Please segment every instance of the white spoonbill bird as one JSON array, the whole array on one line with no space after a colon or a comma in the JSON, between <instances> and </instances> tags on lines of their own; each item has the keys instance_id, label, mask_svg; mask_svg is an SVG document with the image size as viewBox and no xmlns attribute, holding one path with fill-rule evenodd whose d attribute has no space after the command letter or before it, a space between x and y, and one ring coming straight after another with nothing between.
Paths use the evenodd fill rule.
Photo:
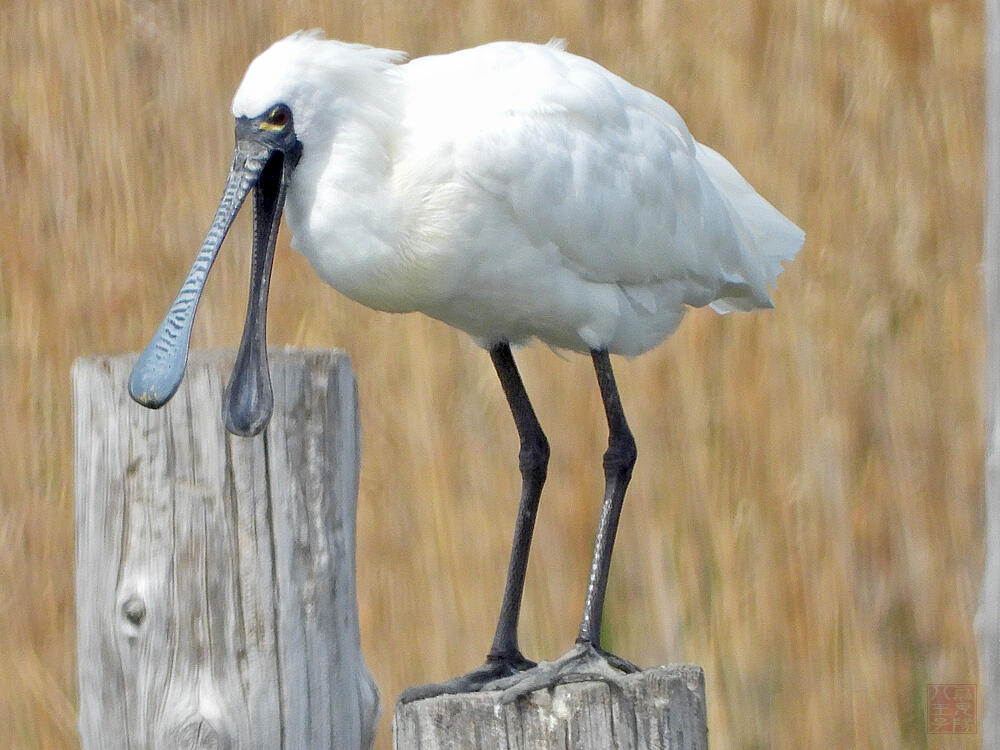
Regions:
<instances>
[{"instance_id":1,"label":"white spoonbill bird","mask_svg":"<svg viewBox=\"0 0 1000 750\"><path fill-rule=\"evenodd\" d=\"M245 330L223 408L227 429L239 435L254 435L264 428L273 408L265 342L266 301L275 242L283 206L296 248L306 256L322 279L342 293L375 309L394 312L420 311L467 332L490 353L520 436L522 490L506 584L494 641L483 666L448 682L407 690L403 701L448 692L503 688L512 696L583 673L598 675L636 667L600 648L601 619L613 543L636 452L612 372L609 354L638 355L659 344L677 327L687 306L709 306L719 312L772 308L769 287L804 242L803 232L762 198L721 155L694 140L680 115L667 103L554 42L546 45L502 42L406 62L399 52L323 39L319 32L299 32L277 42L252 61L233 99L235 155L215 219L181 291L132 373L128 389L137 402L155 409L172 397L183 375L193 320L206 275L247 192L254 188L253 263ZM609 440L603 463L606 485L577 645L561 659L536 665L518 651L517 626L530 541L550 450L512 357L511 346L534 340L591 355L608 420Z\"/></svg>"}]
</instances>

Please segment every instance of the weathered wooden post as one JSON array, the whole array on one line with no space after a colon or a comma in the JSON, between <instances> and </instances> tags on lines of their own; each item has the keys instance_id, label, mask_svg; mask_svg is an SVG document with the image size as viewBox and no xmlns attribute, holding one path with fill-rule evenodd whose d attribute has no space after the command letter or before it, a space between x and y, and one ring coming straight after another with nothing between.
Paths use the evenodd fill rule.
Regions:
<instances>
[{"instance_id":1,"label":"weathered wooden post","mask_svg":"<svg viewBox=\"0 0 1000 750\"><path fill-rule=\"evenodd\" d=\"M125 384L135 356L97 357L78 360L73 371L76 429L77 600L80 725L83 749L184 747L351 750L371 747L378 715L378 693L361 655L355 582L355 518L358 476L359 436L356 387L348 358L343 353L286 351L270 357L276 410L263 435L250 440L225 434L220 414L222 391L232 365L232 354L193 354L184 385L164 409L153 413L129 401Z\"/></svg>"},{"instance_id":2,"label":"weathered wooden post","mask_svg":"<svg viewBox=\"0 0 1000 750\"><path fill-rule=\"evenodd\" d=\"M541 690L507 704L500 703L500 692L443 696L396 706L393 722L394 747L398 750L621 750L708 750L704 677L701 667L677 664L601 681L578 682L560 685L550 691Z\"/></svg>"},{"instance_id":3,"label":"weathered wooden post","mask_svg":"<svg viewBox=\"0 0 1000 750\"><path fill-rule=\"evenodd\" d=\"M977 622L979 645L981 681L984 689L983 748L1000 747L1000 0L986 0L986 125L985 164L986 178L984 272L987 336L985 380L986 455L985 460L986 507L985 564Z\"/></svg>"}]
</instances>

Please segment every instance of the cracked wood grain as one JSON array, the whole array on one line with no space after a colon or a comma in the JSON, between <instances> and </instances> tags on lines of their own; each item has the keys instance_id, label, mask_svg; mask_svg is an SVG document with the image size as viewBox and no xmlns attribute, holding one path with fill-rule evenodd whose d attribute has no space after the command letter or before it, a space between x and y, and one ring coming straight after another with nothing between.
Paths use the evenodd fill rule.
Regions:
<instances>
[{"instance_id":1,"label":"cracked wood grain","mask_svg":"<svg viewBox=\"0 0 1000 750\"><path fill-rule=\"evenodd\" d=\"M232 353L193 353L184 384L169 405L154 413L131 402L125 386L135 355L90 357L76 361L72 375L75 409L78 662L82 748L116 748L370 748L379 712L378 693L361 654L355 581L355 520L359 457L358 404L349 358L342 353L285 351L270 356L276 409L266 432L252 439L225 434L220 414L223 388L234 360Z\"/></svg>"},{"instance_id":2,"label":"cracked wood grain","mask_svg":"<svg viewBox=\"0 0 1000 750\"><path fill-rule=\"evenodd\" d=\"M393 722L394 750L607 750L708 750L704 676L700 666L672 665L621 676L610 683L590 681L560 685L551 690L540 690L506 705L499 702L500 691L441 696L396 706Z\"/></svg>"}]
</instances>

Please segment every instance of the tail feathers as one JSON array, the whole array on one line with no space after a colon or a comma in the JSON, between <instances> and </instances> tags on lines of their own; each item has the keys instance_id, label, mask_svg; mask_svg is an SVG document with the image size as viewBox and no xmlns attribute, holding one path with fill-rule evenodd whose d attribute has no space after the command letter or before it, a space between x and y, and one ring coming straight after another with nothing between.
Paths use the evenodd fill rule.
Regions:
<instances>
[{"instance_id":1,"label":"tail feathers","mask_svg":"<svg viewBox=\"0 0 1000 750\"><path fill-rule=\"evenodd\" d=\"M783 262L792 260L804 243L805 233L757 193L726 159L712 149L699 143L697 147L697 160L730 204L732 218L739 232L745 233L744 244L747 257L741 278L725 284L718 298L709 305L718 313L774 307L768 289L775 284L777 278L784 268Z\"/></svg>"}]
</instances>

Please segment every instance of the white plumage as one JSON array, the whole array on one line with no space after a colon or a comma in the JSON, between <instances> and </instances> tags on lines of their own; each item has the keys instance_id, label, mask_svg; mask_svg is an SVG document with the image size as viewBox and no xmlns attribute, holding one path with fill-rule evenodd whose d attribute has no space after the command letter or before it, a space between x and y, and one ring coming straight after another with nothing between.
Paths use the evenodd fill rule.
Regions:
<instances>
[{"instance_id":1,"label":"white plumage","mask_svg":"<svg viewBox=\"0 0 1000 750\"><path fill-rule=\"evenodd\" d=\"M292 110L303 155L288 185L286 213L295 248L305 254L324 281L363 304L386 311L420 311L468 332L485 347L500 341L522 343L536 337L554 347L638 355L659 343L678 326L686 306L710 306L720 312L772 307L768 287L803 243L803 233L759 195L722 156L693 139L682 119L669 104L555 43L544 45L502 42L403 63L402 53L327 40L307 31L278 41L251 63L232 103L235 117L254 117L280 101Z\"/></svg>"},{"instance_id":2,"label":"white plumage","mask_svg":"<svg viewBox=\"0 0 1000 750\"><path fill-rule=\"evenodd\" d=\"M505 689L509 698L569 679L637 668L601 648L601 619L613 544L636 454L608 354L640 355L675 330L687 306L710 306L720 312L772 307L768 288L803 243L803 233L754 191L722 156L693 140L679 114L665 102L556 44L538 45L503 42L404 63L401 53L329 41L310 31L279 41L252 62L233 100L236 140L233 163L212 225L181 290L131 374L128 390L138 402L156 409L172 397L181 382L196 309L211 265L245 197L254 191L253 257L247 323L222 409L229 431L251 437L265 428L273 408L264 327L271 263L283 207L297 247L331 286L364 304L386 311L420 311L469 332L489 351L519 432L522 485L508 574L494 641L483 666L444 683L407 690L401 701L468 690ZM534 522L550 451L509 347L533 339L591 355L610 432L604 459L605 490L580 628L573 651L556 661L536 665L519 651L517 627Z\"/></svg>"}]
</instances>

